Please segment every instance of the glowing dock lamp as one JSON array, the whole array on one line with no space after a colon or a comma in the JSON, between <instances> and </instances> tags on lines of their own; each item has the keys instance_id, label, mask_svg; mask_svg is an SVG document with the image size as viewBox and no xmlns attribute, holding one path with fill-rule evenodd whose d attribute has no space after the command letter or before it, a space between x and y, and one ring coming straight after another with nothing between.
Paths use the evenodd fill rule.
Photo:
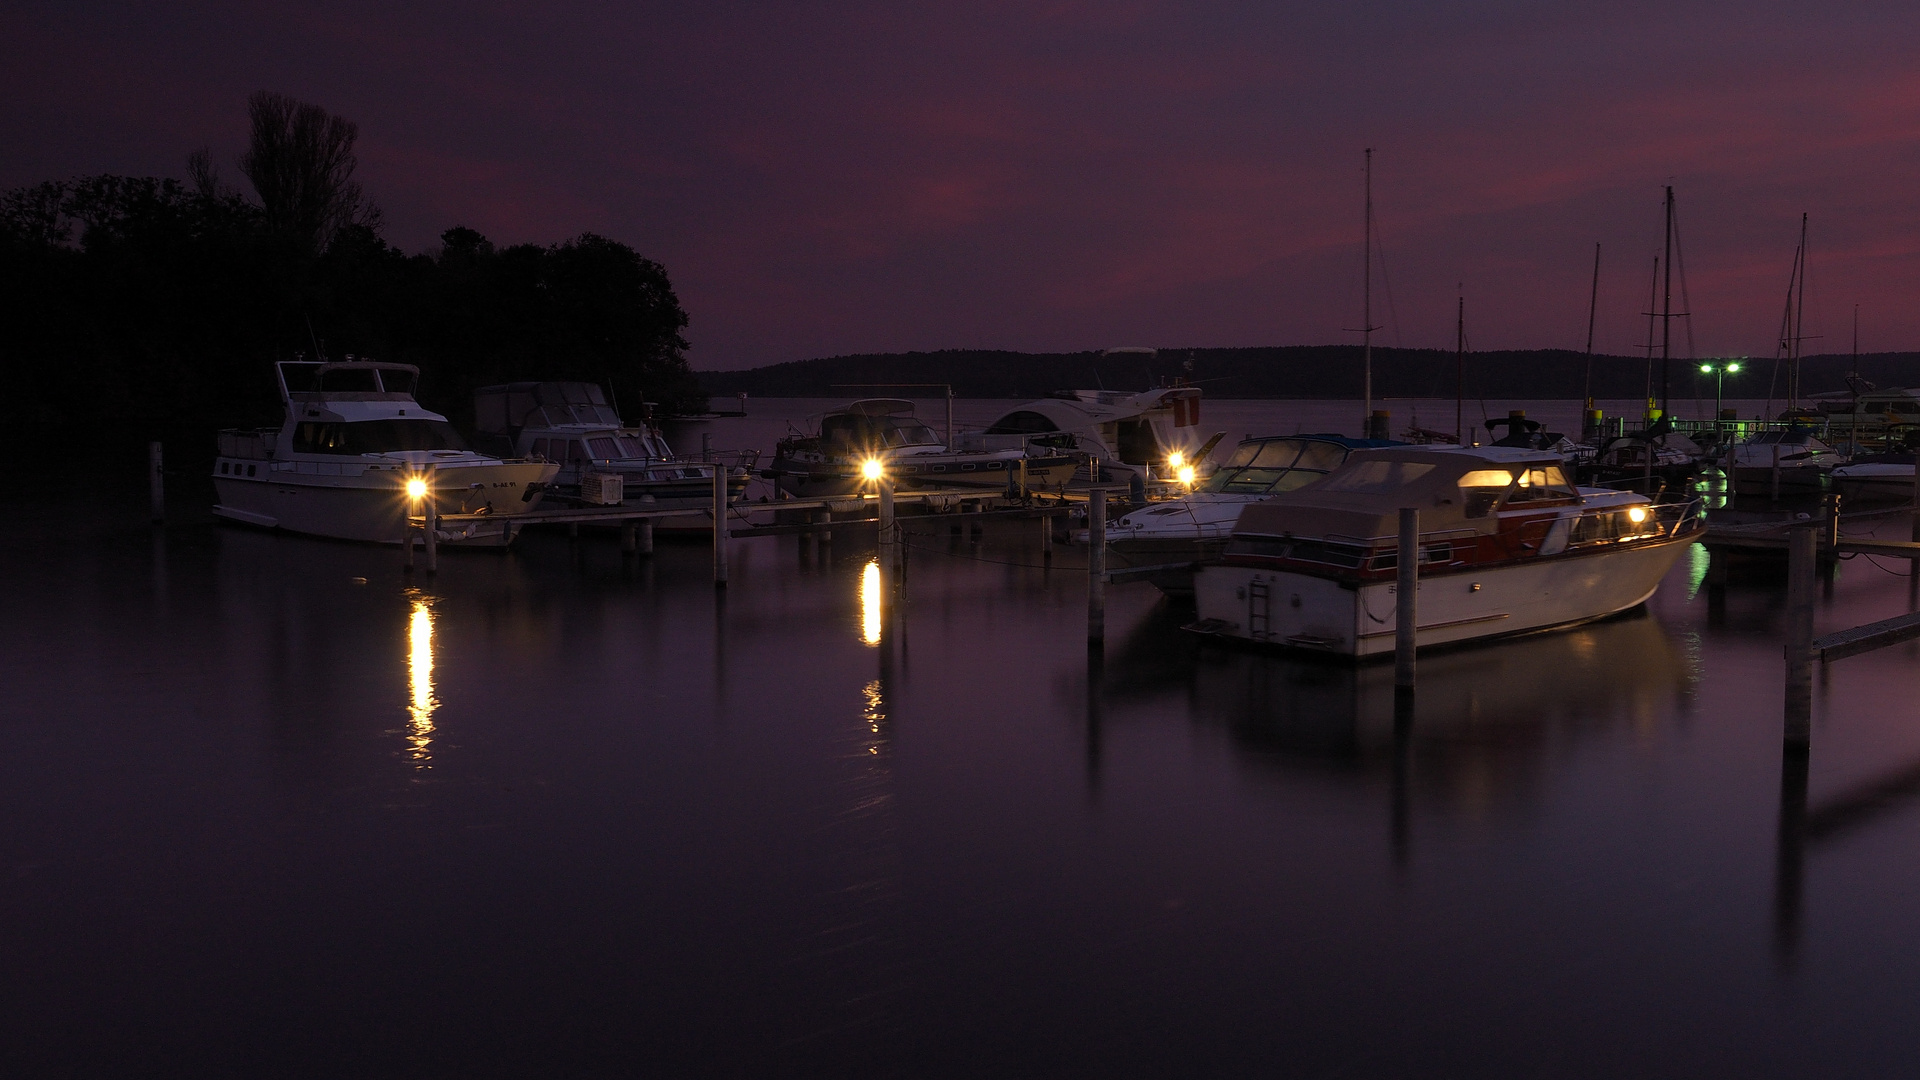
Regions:
<instances>
[{"instance_id":1,"label":"glowing dock lamp","mask_svg":"<svg viewBox=\"0 0 1920 1080\"><path fill-rule=\"evenodd\" d=\"M878 458L868 458L861 463L861 473L863 478L868 481L879 481L884 475L884 462Z\"/></svg>"},{"instance_id":2,"label":"glowing dock lamp","mask_svg":"<svg viewBox=\"0 0 1920 1080\"><path fill-rule=\"evenodd\" d=\"M1716 396L1715 421L1717 426L1720 420L1722 409L1722 392L1725 375L1730 374L1738 374L1742 365L1739 358L1734 358L1702 363L1699 370L1703 374L1714 375L1716 380Z\"/></svg>"},{"instance_id":3,"label":"glowing dock lamp","mask_svg":"<svg viewBox=\"0 0 1920 1080\"><path fill-rule=\"evenodd\" d=\"M427 486L424 479L417 477L408 478L405 484L405 490L408 497L416 501L424 497L427 491Z\"/></svg>"}]
</instances>

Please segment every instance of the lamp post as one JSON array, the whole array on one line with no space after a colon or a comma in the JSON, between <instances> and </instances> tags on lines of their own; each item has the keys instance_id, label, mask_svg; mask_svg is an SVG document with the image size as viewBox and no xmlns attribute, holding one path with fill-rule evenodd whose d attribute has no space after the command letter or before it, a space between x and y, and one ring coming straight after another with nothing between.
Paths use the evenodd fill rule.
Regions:
<instances>
[{"instance_id":1,"label":"lamp post","mask_svg":"<svg viewBox=\"0 0 1920 1080\"><path fill-rule=\"evenodd\" d=\"M1700 364L1700 373L1715 375L1716 383L1715 425L1716 431L1720 430L1724 379L1727 374L1737 374L1742 369L1741 358L1729 358Z\"/></svg>"}]
</instances>

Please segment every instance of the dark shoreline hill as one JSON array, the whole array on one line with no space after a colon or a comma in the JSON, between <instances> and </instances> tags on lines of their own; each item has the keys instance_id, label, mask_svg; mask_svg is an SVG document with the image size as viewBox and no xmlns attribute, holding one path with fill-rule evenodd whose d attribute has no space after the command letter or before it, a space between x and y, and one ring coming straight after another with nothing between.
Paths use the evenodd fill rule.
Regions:
<instances>
[{"instance_id":1,"label":"dark shoreline hill","mask_svg":"<svg viewBox=\"0 0 1920 1080\"><path fill-rule=\"evenodd\" d=\"M952 383L957 397L1029 399L1062 389L1144 389L1186 375L1216 398L1307 398L1356 399L1361 397L1361 348L1355 345L1232 348L1162 349L1158 355L964 350L852 355L796 361L747 370L696 372L708 394L789 397L937 396L937 390L899 385ZM1585 379L1585 356L1570 349L1469 352L1465 359L1465 391L1468 398L1580 399ZM1452 398L1456 388L1456 355L1451 351L1375 348L1373 358L1375 398ZM1593 356L1593 396L1603 399L1637 399L1646 388L1647 361L1639 356ZM1920 386L1920 353L1879 353L1857 358L1862 377L1880 386ZM1823 354L1803 360L1803 394L1843 390L1853 357ZM1747 359L1745 370L1725 380L1728 398L1766 398L1773 359ZM1698 361L1671 360L1671 397L1713 397L1712 379L1698 374ZM1774 379L1772 397L1784 394L1785 370ZM1656 397L1661 362L1653 361Z\"/></svg>"}]
</instances>

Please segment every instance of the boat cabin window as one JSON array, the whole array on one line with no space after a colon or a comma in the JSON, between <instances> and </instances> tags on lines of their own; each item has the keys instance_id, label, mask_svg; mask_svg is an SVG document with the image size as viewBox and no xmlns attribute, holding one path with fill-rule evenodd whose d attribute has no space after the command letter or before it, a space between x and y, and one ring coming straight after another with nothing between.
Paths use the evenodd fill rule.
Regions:
<instances>
[{"instance_id":1,"label":"boat cabin window","mask_svg":"<svg viewBox=\"0 0 1920 1080\"><path fill-rule=\"evenodd\" d=\"M889 447L939 445L939 440L926 424L915 421L898 422L882 433L882 446Z\"/></svg>"},{"instance_id":2,"label":"boat cabin window","mask_svg":"<svg viewBox=\"0 0 1920 1080\"><path fill-rule=\"evenodd\" d=\"M446 421L419 419L382 419L347 423L335 422L303 422L296 425L292 447L296 452L335 455L354 455L400 451L466 450L469 446Z\"/></svg>"},{"instance_id":3,"label":"boat cabin window","mask_svg":"<svg viewBox=\"0 0 1920 1080\"><path fill-rule=\"evenodd\" d=\"M1472 470L1464 475L1457 482L1461 493L1464 516L1471 518L1484 516L1491 512L1513 481L1513 473L1506 469Z\"/></svg>"},{"instance_id":4,"label":"boat cabin window","mask_svg":"<svg viewBox=\"0 0 1920 1080\"><path fill-rule=\"evenodd\" d=\"M412 396L415 391L418 373L401 370L381 369L378 373L384 391L390 393L398 393Z\"/></svg>"},{"instance_id":5,"label":"boat cabin window","mask_svg":"<svg viewBox=\"0 0 1920 1080\"><path fill-rule=\"evenodd\" d=\"M1523 504L1558 501L1577 498L1577 492L1566 480L1560 466L1532 466L1516 471L1515 483L1507 499L1508 508Z\"/></svg>"},{"instance_id":6,"label":"boat cabin window","mask_svg":"<svg viewBox=\"0 0 1920 1080\"><path fill-rule=\"evenodd\" d=\"M1403 488L1424 476L1436 467L1432 463L1391 460L1368 460L1357 462L1349 461L1343 468L1326 477L1319 490L1330 491L1391 493Z\"/></svg>"},{"instance_id":7,"label":"boat cabin window","mask_svg":"<svg viewBox=\"0 0 1920 1080\"><path fill-rule=\"evenodd\" d=\"M588 441L592 457L596 459L616 459L628 456L615 438L609 436L591 437Z\"/></svg>"},{"instance_id":8,"label":"boat cabin window","mask_svg":"<svg viewBox=\"0 0 1920 1080\"><path fill-rule=\"evenodd\" d=\"M345 368L318 372L317 389L323 392L380 392L381 388L375 368Z\"/></svg>"},{"instance_id":9,"label":"boat cabin window","mask_svg":"<svg viewBox=\"0 0 1920 1080\"><path fill-rule=\"evenodd\" d=\"M1023 410L1008 414L986 429L986 434L1040 434L1058 431L1057 425L1042 413Z\"/></svg>"}]
</instances>

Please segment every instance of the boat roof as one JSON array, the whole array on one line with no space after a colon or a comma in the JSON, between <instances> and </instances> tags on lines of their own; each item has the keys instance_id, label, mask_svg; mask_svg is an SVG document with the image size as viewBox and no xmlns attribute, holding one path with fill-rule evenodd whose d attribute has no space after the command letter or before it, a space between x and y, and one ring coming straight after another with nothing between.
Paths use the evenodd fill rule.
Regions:
<instances>
[{"instance_id":1,"label":"boat roof","mask_svg":"<svg viewBox=\"0 0 1920 1080\"><path fill-rule=\"evenodd\" d=\"M1342 536L1365 539L1395 534L1399 509L1418 508L1422 533L1459 529L1490 532L1496 522L1492 516L1467 517L1461 482L1471 474L1492 471L1513 475L1532 467L1564 468L1562 456L1547 450L1491 446L1458 448L1406 447L1356 449L1338 469L1316 484L1278 494L1246 507L1234 531L1270 535Z\"/></svg>"}]
</instances>

